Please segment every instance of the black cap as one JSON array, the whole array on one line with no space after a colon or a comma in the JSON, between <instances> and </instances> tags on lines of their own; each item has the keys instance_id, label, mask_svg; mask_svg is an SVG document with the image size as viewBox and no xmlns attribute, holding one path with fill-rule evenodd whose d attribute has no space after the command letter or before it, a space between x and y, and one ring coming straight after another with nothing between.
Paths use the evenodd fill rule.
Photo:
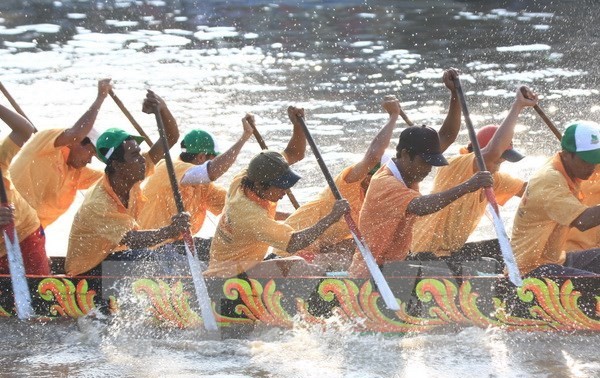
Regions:
<instances>
[{"instance_id":1,"label":"black cap","mask_svg":"<svg viewBox=\"0 0 600 378\"><path fill-rule=\"evenodd\" d=\"M396 148L398 152L405 149L414 154L418 155L427 163L433 166L440 166L449 165L442 153L438 133L432 128L422 125L424 126L415 126L409 127L402 131L400 135L399 142Z\"/></svg>"},{"instance_id":2,"label":"black cap","mask_svg":"<svg viewBox=\"0 0 600 378\"><path fill-rule=\"evenodd\" d=\"M288 189L295 185L301 177L290 169L289 165L282 155L273 151L263 151L253 157L248 166L247 178L255 182L261 182L283 189Z\"/></svg>"}]
</instances>

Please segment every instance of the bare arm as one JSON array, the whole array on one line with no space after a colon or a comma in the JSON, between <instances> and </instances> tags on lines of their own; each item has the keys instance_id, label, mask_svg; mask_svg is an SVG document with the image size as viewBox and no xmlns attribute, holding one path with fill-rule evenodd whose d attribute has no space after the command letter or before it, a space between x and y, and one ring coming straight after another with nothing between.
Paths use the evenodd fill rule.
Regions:
<instances>
[{"instance_id":1,"label":"bare arm","mask_svg":"<svg viewBox=\"0 0 600 378\"><path fill-rule=\"evenodd\" d=\"M235 161L243 145L249 140L252 135L252 128L249 124L255 122L253 114L248 114L242 119L243 133L239 140L226 151L218 156L211 160L208 166L208 174L211 181L215 180L222 176L232 165Z\"/></svg>"},{"instance_id":2,"label":"bare arm","mask_svg":"<svg viewBox=\"0 0 600 378\"><path fill-rule=\"evenodd\" d=\"M163 99L150 90L148 90L147 95L144 101L142 110L146 113L153 113L157 106L160 110L160 114L164 125L167 142L169 149L176 143L179 138L179 132L177 122L165 103ZM149 156L154 163L155 164L159 162L167 151L164 151L162 142L159 138L153 145L148 152Z\"/></svg>"},{"instance_id":3,"label":"bare arm","mask_svg":"<svg viewBox=\"0 0 600 378\"><path fill-rule=\"evenodd\" d=\"M9 137L17 146L22 147L24 143L28 140L34 131L35 130L33 126L26 118L4 106L0 105L0 117L12 130Z\"/></svg>"},{"instance_id":4,"label":"bare arm","mask_svg":"<svg viewBox=\"0 0 600 378\"><path fill-rule=\"evenodd\" d=\"M590 207L577 217L569 226L574 227L583 232L588 230L599 225L600 225L600 205Z\"/></svg>"},{"instance_id":5,"label":"bare arm","mask_svg":"<svg viewBox=\"0 0 600 378\"><path fill-rule=\"evenodd\" d=\"M400 103L396 98L385 100L382 105L389 115L388 121L372 141L361 161L357 163L345 179L347 183L357 182L363 179L373 167L380 163L382 157L389 144L401 110Z\"/></svg>"},{"instance_id":6,"label":"bare arm","mask_svg":"<svg viewBox=\"0 0 600 378\"><path fill-rule=\"evenodd\" d=\"M456 69L450 68L452 69L445 70L443 76L443 81L445 85L451 92L451 97L448 112L443 124L438 133L439 134L441 150L443 152L455 141L460 129L461 119L461 109L456 88L454 84L454 79L459 75Z\"/></svg>"},{"instance_id":7,"label":"bare arm","mask_svg":"<svg viewBox=\"0 0 600 378\"><path fill-rule=\"evenodd\" d=\"M293 253L297 252L307 247L312 243L332 225L338 221L345 213L350 211L350 206L346 199L336 201L332 210L330 213L320 220L314 225L303 230L293 233L285 252Z\"/></svg>"},{"instance_id":8,"label":"bare arm","mask_svg":"<svg viewBox=\"0 0 600 378\"><path fill-rule=\"evenodd\" d=\"M478 190L484 187L488 187L493 185L493 178L490 172L485 171L481 171L476 173L468 180L452 188L442 192L421 196L414 199L409 203L406 212L420 216L425 216L437 212L464 195Z\"/></svg>"},{"instance_id":9,"label":"bare arm","mask_svg":"<svg viewBox=\"0 0 600 378\"><path fill-rule=\"evenodd\" d=\"M189 221L190 217L188 213L180 213L172 217L172 222L170 225L162 227L158 229L148 230L132 230L125 235L121 241L121 244L126 246L131 249L140 249L152 247L168 239L176 238L184 232L189 229Z\"/></svg>"},{"instance_id":10,"label":"bare arm","mask_svg":"<svg viewBox=\"0 0 600 378\"><path fill-rule=\"evenodd\" d=\"M293 131L292 136L287 146L284 151L288 162L291 165L303 159L305 155L306 145L306 139L302 127L301 128L299 117L304 118L304 109L291 106L287 109L289 119L293 125Z\"/></svg>"},{"instance_id":11,"label":"bare arm","mask_svg":"<svg viewBox=\"0 0 600 378\"><path fill-rule=\"evenodd\" d=\"M112 88L111 79L103 79L98 82L98 94L94 102L90 107L71 128L67 129L56 138L54 145L56 147L68 146L80 142L87 136L93 127L99 110L104 100Z\"/></svg>"},{"instance_id":12,"label":"bare arm","mask_svg":"<svg viewBox=\"0 0 600 378\"><path fill-rule=\"evenodd\" d=\"M523 108L527 107L531 107L537 104L538 96L527 88L526 90L528 98L525 98L520 88L517 90L516 97L507 115L497 130L488 144L482 150L482 155L487 165L491 165L499 159L506 149L510 147L514 134L514 130L519 115Z\"/></svg>"}]
</instances>

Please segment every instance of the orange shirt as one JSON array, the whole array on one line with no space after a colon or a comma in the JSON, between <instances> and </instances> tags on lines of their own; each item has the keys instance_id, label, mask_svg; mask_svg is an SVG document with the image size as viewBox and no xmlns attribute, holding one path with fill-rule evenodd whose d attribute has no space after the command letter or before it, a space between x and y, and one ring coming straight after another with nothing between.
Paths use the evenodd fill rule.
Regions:
<instances>
[{"instance_id":1,"label":"orange shirt","mask_svg":"<svg viewBox=\"0 0 600 378\"><path fill-rule=\"evenodd\" d=\"M597 226L583 232L574 227L570 228L565 245L565 252L578 251L597 248L600 248L600 226ZM600 165L598 165L592 176L587 180L581 182L580 189L583 196L583 200L582 203L588 206L594 206L600 204Z\"/></svg>"},{"instance_id":2,"label":"orange shirt","mask_svg":"<svg viewBox=\"0 0 600 378\"><path fill-rule=\"evenodd\" d=\"M12 159L20 149L8 136L0 142L0 166L9 203L14 206L14 218L15 228L20 242L40 228L40 222L35 211L23 198L17 190L12 186L9 170L9 165ZM6 247L4 241L0 241L0 257L6 255ZM3 239L3 232L1 236Z\"/></svg>"},{"instance_id":3,"label":"orange shirt","mask_svg":"<svg viewBox=\"0 0 600 378\"><path fill-rule=\"evenodd\" d=\"M559 153L549 160L541 169L536 172L529 182L528 186L519 206L514 223L511 242L520 271L523 275L542 265L549 264L563 264L565 260L565 243L571 223L588 208L581 201L582 196L579 187L579 180L572 181L565 171Z\"/></svg>"},{"instance_id":4,"label":"orange shirt","mask_svg":"<svg viewBox=\"0 0 600 378\"><path fill-rule=\"evenodd\" d=\"M121 244L123 237L130 231L140 229L137 219L146 201L141 189L141 183L135 184L130 191L128 207L124 206L112 188L107 175L105 173L102 179L97 182L87 193L81 206L74 218L69 237L69 242L65 264L65 270L68 275L75 275L83 273L95 267L103 261L110 253L125 250L126 246ZM146 176L150 176L155 168L152 161L145 153L146 167Z\"/></svg>"},{"instance_id":5,"label":"orange shirt","mask_svg":"<svg viewBox=\"0 0 600 378\"><path fill-rule=\"evenodd\" d=\"M321 192L316 199L303 205L294 211L284 222L297 231L305 229L314 225L320 220L330 213L335 202L335 199L329 187ZM362 180L350 183L346 183L346 177L353 169L354 165L346 168L336 177L335 182L342 196L347 199L350 205L352 218L358 220L359 213L363 203L365 195L364 191L361 186ZM343 218L331 226L305 250L315 253L319 252L321 248L333 245L343 240L351 237L349 229Z\"/></svg>"},{"instance_id":6,"label":"orange shirt","mask_svg":"<svg viewBox=\"0 0 600 378\"><path fill-rule=\"evenodd\" d=\"M408 254L412 238L413 226L417 216L406 212L408 206L412 200L420 196L418 185L407 187L403 181L393 160L391 160L372 177L359 218L359 227L367 245L379 265L387 262L404 260ZM352 276L366 276L368 271L361 254L356 251L349 271Z\"/></svg>"},{"instance_id":7,"label":"orange shirt","mask_svg":"<svg viewBox=\"0 0 600 378\"><path fill-rule=\"evenodd\" d=\"M228 192L224 209L211 245L209 265L204 274L210 277L232 277L246 271L261 262L264 258L270 245L278 250L285 250L294 231L289 225L274 220L277 203L260 199L252 192L244 189L241 183L248 170L244 169L235 176Z\"/></svg>"},{"instance_id":8,"label":"orange shirt","mask_svg":"<svg viewBox=\"0 0 600 378\"><path fill-rule=\"evenodd\" d=\"M482 190L466 194L439 211L419 218L414 225L412 252L432 252L439 256L447 256L463 247L471 233L475 230L486 210L487 201ZM472 152L464 155L460 155L450 159L449 165L439 168L434 180L432 193L438 193L450 189L471 178L476 171L474 167L475 156ZM493 175L494 181L493 187L498 204L502 205L522 190L524 181L504 173L497 172Z\"/></svg>"},{"instance_id":9,"label":"orange shirt","mask_svg":"<svg viewBox=\"0 0 600 378\"><path fill-rule=\"evenodd\" d=\"M87 189L102 176L101 172L86 167L79 169L75 169L67 165L66 160L70 150L66 147L54 147L54 141L65 129L50 129L37 132L24 146L10 166L10 171L13 178L15 187L36 211L43 227L48 226L67 210L72 203L78 189Z\"/></svg>"},{"instance_id":10,"label":"orange shirt","mask_svg":"<svg viewBox=\"0 0 600 378\"><path fill-rule=\"evenodd\" d=\"M173 196L169 195L172 191L171 185L165 161L161 160L157 165L155 172L144 185L143 192L148 201L142 210L138 220L142 229L154 229L169 225L172 217L178 212ZM196 185L179 185L180 192L183 200L185 210L191 214L191 233L195 235L201 228L206 216L206 210L216 215L220 214L224 206L226 193L225 189L212 183ZM174 164L176 178L180 183L184 174L196 165L177 159Z\"/></svg>"}]
</instances>

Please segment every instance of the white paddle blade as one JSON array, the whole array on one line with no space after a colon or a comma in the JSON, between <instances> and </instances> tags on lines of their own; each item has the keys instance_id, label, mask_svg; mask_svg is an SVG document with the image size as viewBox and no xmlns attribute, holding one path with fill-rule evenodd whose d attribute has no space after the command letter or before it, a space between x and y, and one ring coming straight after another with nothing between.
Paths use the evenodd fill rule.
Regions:
<instances>
[{"instance_id":1,"label":"white paddle blade","mask_svg":"<svg viewBox=\"0 0 600 378\"><path fill-rule=\"evenodd\" d=\"M200 263L197 257L190 250L187 243L184 243L187 257L194 285L195 290L198 300L205 328L208 331L217 331L218 329L217 323L212 310L211 302L203 276Z\"/></svg>"},{"instance_id":2,"label":"white paddle blade","mask_svg":"<svg viewBox=\"0 0 600 378\"><path fill-rule=\"evenodd\" d=\"M31 304L31 299L21 252L16 231L13 227L12 232L12 238L9 238L6 230L3 231L7 254L15 303L15 305L17 316L20 320L25 320L31 318L34 313Z\"/></svg>"},{"instance_id":3,"label":"white paddle blade","mask_svg":"<svg viewBox=\"0 0 600 378\"><path fill-rule=\"evenodd\" d=\"M511 245L502 221L489 202L487 208L488 215L491 216L497 235L501 251L508 273L509 280L515 285L519 287L523 284L520 272L513 253Z\"/></svg>"},{"instance_id":4,"label":"white paddle blade","mask_svg":"<svg viewBox=\"0 0 600 378\"><path fill-rule=\"evenodd\" d=\"M396 311L400 310L400 307L395 297L377 264L372 254L362 240L361 240L352 232L353 237L358 247L369 270L388 309Z\"/></svg>"}]
</instances>

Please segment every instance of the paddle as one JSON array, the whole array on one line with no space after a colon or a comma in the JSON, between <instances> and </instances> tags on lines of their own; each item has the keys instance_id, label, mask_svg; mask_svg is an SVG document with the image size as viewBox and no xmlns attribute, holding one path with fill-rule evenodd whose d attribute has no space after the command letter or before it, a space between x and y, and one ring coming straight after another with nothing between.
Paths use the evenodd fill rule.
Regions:
<instances>
[{"instance_id":1,"label":"paddle","mask_svg":"<svg viewBox=\"0 0 600 378\"><path fill-rule=\"evenodd\" d=\"M11 223L3 227L3 234L7 252L7 256L11 278L13 292L15 299L15 307L18 318L22 320L28 319L33 316L33 310L31 304L31 298L25 272L22 255L16 230L13 221ZM0 170L0 200L2 206L9 206L7 194L1 168Z\"/></svg>"},{"instance_id":2,"label":"paddle","mask_svg":"<svg viewBox=\"0 0 600 378\"><path fill-rule=\"evenodd\" d=\"M116 95L112 89L109 92L109 94L112 98L116 104L131 123L139 134L143 137L146 143L150 146L152 146L152 141L142 128L133 117L132 115L125 106L122 102Z\"/></svg>"},{"instance_id":3,"label":"paddle","mask_svg":"<svg viewBox=\"0 0 600 378\"><path fill-rule=\"evenodd\" d=\"M408 126L414 126L414 124L407 116L401 108L399 114L403 119L404 121ZM384 97L384 101L397 100L396 96L394 95L385 95Z\"/></svg>"},{"instance_id":4,"label":"paddle","mask_svg":"<svg viewBox=\"0 0 600 378\"><path fill-rule=\"evenodd\" d=\"M561 141L562 137L562 135L555 125L554 124L541 108L540 106L536 104L533 108L543 120L559 141ZM527 98L527 91L525 87L521 87L521 91L524 97Z\"/></svg>"},{"instance_id":5,"label":"paddle","mask_svg":"<svg viewBox=\"0 0 600 378\"><path fill-rule=\"evenodd\" d=\"M248 118L248 121L253 130L253 134L255 138L262 150L267 150L268 148L264 140L259 132L256 127L254 121L250 118ZM299 209L300 205L290 189L286 189L286 194L291 202L295 209Z\"/></svg>"},{"instance_id":6,"label":"paddle","mask_svg":"<svg viewBox=\"0 0 600 378\"><path fill-rule=\"evenodd\" d=\"M522 279L510 244L509 239L503 224L499 216L499 210L495 195L492 187L486 187L484 190L488 203L488 208L489 212L492 216L494 225L500 246L503 258L508 271L508 275L511 282L517 286L522 286ZM461 85L460 79L458 77L453 80L459 96L460 102L464 116L470 139L476 159L478 167L480 171L486 171L485 162L482 155L473 125L471 121L464 94Z\"/></svg>"},{"instance_id":7,"label":"paddle","mask_svg":"<svg viewBox=\"0 0 600 378\"><path fill-rule=\"evenodd\" d=\"M217 331L217 323L212 311L211 300L202 274L202 270L197 255L196 249L193 238L189 229L184 234L183 240L196 294L198 299L202 316L206 330L211 331ZM164 157L177 209L180 213L185 211L183 201L178 186L178 184L170 154L163 122L158 108L155 113L159 134L163 144L164 153Z\"/></svg>"},{"instance_id":8,"label":"paddle","mask_svg":"<svg viewBox=\"0 0 600 378\"><path fill-rule=\"evenodd\" d=\"M401 310L387 282L368 247L365 242L356 224L352 218L350 213L346 213L344 217L347 224L359 250L376 284L387 307L392 310L396 311ZM302 117L298 117L306 138L325 178L336 200L342 199L342 197L312 137Z\"/></svg>"},{"instance_id":9,"label":"paddle","mask_svg":"<svg viewBox=\"0 0 600 378\"><path fill-rule=\"evenodd\" d=\"M21 108L1 82L0 83L0 90L4 95L15 110L18 113L29 121L33 128L34 132L37 132L37 130Z\"/></svg>"}]
</instances>

